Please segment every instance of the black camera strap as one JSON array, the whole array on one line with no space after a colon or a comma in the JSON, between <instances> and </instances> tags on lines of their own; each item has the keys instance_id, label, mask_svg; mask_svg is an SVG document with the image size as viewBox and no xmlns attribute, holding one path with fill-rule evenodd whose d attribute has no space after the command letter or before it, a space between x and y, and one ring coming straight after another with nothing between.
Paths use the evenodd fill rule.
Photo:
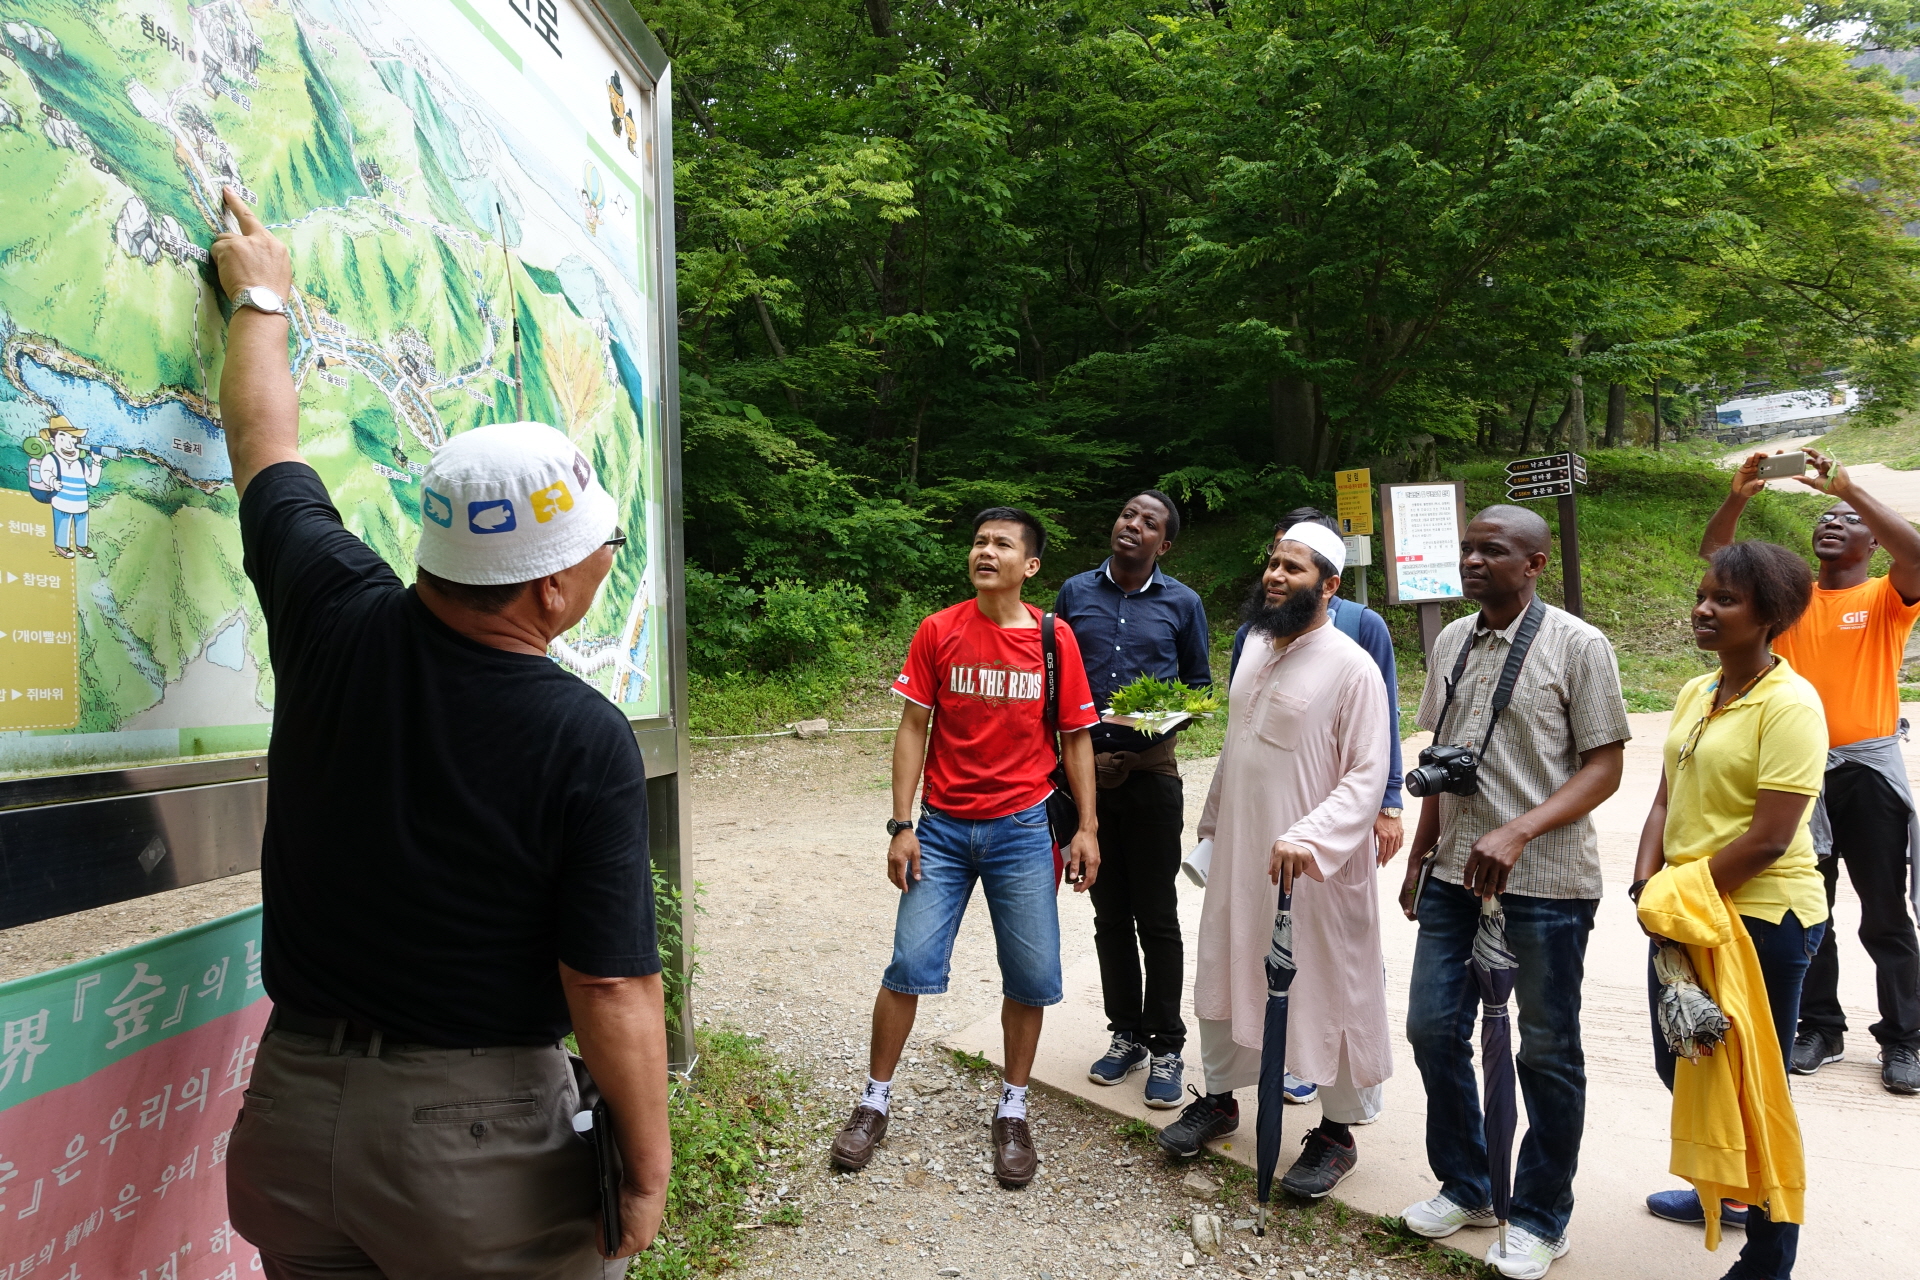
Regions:
<instances>
[{"instance_id":1,"label":"black camera strap","mask_svg":"<svg viewBox=\"0 0 1920 1280\"><path fill-rule=\"evenodd\" d=\"M1476 749L1482 760L1499 717L1510 702L1513 691L1529 650L1546 615L1546 606L1536 597L1530 604L1514 637L1491 701L1491 716ZM1459 682L1463 677L1475 638L1470 628L1446 684L1446 700L1434 734L1434 743L1440 743Z\"/></svg>"}]
</instances>

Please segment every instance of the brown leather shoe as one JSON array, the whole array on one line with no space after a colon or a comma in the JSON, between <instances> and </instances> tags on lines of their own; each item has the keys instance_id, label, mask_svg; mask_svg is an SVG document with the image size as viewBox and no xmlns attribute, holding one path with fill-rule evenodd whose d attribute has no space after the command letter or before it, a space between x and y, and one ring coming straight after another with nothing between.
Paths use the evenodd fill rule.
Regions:
<instances>
[{"instance_id":1,"label":"brown leather shoe","mask_svg":"<svg viewBox=\"0 0 1920 1280\"><path fill-rule=\"evenodd\" d=\"M994 1146L994 1171L1001 1185L1012 1188L1023 1187L1032 1181L1037 1171L1037 1156L1027 1119L1019 1117L996 1117L992 1123L992 1138Z\"/></svg>"},{"instance_id":2,"label":"brown leather shoe","mask_svg":"<svg viewBox=\"0 0 1920 1280\"><path fill-rule=\"evenodd\" d=\"M831 1163L837 1167L851 1171L863 1170L871 1161L878 1145L886 1136L889 1116L867 1105L857 1105L848 1121L837 1134L831 1146Z\"/></svg>"}]
</instances>

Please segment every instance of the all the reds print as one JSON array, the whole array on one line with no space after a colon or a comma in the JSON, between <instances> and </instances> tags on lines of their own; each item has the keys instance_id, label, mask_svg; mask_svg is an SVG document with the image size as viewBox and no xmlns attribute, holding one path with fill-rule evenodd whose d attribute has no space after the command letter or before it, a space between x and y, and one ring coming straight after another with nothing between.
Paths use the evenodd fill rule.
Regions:
<instances>
[{"instance_id":1,"label":"all the reds print","mask_svg":"<svg viewBox=\"0 0 1920 1280\"><path fill-rule=\"evenodd\" d=\"M951 664L947 683L948 691L958 695L973 697L989 702L1035 701L1043 697L1043 676L1041 672L1017 669L996 665L969 665Z\"/></svg>"}]
</instances>

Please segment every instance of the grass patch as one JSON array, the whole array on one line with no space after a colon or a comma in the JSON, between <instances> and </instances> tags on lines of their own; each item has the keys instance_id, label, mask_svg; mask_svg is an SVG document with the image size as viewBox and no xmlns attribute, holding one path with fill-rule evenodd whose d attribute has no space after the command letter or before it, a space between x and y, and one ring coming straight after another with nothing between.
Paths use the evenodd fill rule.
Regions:
<instances>
[{"instance_id":1,"label":"grass patch","mask_svg":"<svg viewBox=\"0 0 1920 1280\"><path fill-rule=\"evenodd\" d=\"M1402 1261L1417 1260L1422 1269L1435 1276L1492 1277L1496 1272L1469 1254L1419 1235L1408 1229L1399 1217L1375 1216L1361 1233L1360 1241L1374 1256Z\"/></svg>"},{"instance_id":2,"label":"grass patch","mask_svg":"<svg viewBox=\"0 0 1920 1280\"><path fill-rule=\"evenodd\" d=\"M1845 463L1878 462L1895 469L1907 470L1920 469L1920 414L1908 414L1888 424L1878 426L1847 422L1819 439L1813 446ZM1755 448L1776 448L1763 442Z\"/></svg>"},{"instance_id":3,"label":"grass patch","mask_svg":"<svg viewBox=\"0 0 1920 1280\"><path fill-rule=\"evenodd\" d=\"M631 1261L628 1280L672 1280L717 1274L732 1267L741 1241L740 1225L757 1220L782 1225L798 1225L801 1213L797 1205L772 1201L779 1176L770 1159L770 1149L799 1141L788 1133L802 1118L797 1102L805 1082L755 1039L728 1028L701 1028L696 1034L701 1064L692 1081L674 1080L669 1102L674 1158L663 1229L651 1248Z\"/></svg>"},{"instance_id":4,"label":"grass patch","mask_svg":"<svg viewBox=\"0 0 1920 1280\"><path fill-rule=\"evenodd\" d=\"M955 1067L967 1071L976 1073L989 1071L993 1069L990 1061L982 1055L956 1049L950 1051L950 1058Z\"/></svg>"},{"instance_id":5,"label":"grass patch","mask_svg":"<svg viewBox=\"0 0 1920 1280\"><path fill-rule=\"evenodd\" d=\"M1112 1127L1112 1131L1114 1135L1136 1145L1157 1149L1159 1132L1154 1126L1138 1118L1130 1118Z\"/></svg>"}]
</instances>

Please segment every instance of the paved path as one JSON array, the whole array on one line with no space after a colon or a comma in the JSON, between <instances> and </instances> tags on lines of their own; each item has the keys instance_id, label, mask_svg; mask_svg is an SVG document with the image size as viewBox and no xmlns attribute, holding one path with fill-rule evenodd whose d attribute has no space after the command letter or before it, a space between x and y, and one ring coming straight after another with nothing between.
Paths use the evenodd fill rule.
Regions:
<instances>
[{"instance_id":1,"label":"paved path","mask_svg":"<svg viewBox=\"0 0 1920 1280\"><path fill-rule=\"evenodd\" d=\"M1608 888L1589 949L1583 1021L1589 1074L1589 1105L1569 1255L1552 1267L1553 1280L1714 1280L1731 1266L1742 1237L1734 1232L1717 1256L1703 1251L1700 1232L1653 1219L1642 1206L1648 1191L1683 1185L1666 1172L1669 1099L1652 1071L1645 991L1645 945L1624 895L1639 830L1655 787L1668 715L1635 715L1621 792L1597 812ZM1874 1045L1863 1029L1874 1020L1872 971L1857 943L1858 904L1844 887L1836 915L1842 942L1842 996L1849 1016L1848 1060L1793 1085L1809 1154L1808 1219L1796 1275L1809 1280L1920 1275L1912 1243L1920 1231L1920 1099L1897 1099L1880 1088ZM1392 902L1405 864L1396 862L1381 879L1390 1007L1394 1014L1396 1076L1387 1084L1385 1116L1358 1133L1362 1162L1338 1195L1366 1212L1393 1214L1436 1191L1424 1157L1425 1097L1401 1028L1415 935ZM1114 1089L1089 1084L1085 1069L1107 1043L1096 961L1084 950L1068 970L1066 1003L1050 1011L1035 1078L1114 1111L1162 1126L1179 1113L1149 1111L1140 1103L1139 1078ZM951 1037L952 1045L1000 1059L997 1018L969 1025ZM1238 1137L1219 1144L1224 1153L1251 1164L1254 1105L1249 1089L1240 1093L1243 1121ZM1291 1150L1319 1115L1311 1103L1287 1115L1282 1150ZM1180 897L1190 956L1202 892L1181 881ZM1196 818L1212 770L1210 761L1188 772L1188 813ZM1909 774L1920 784L1920 742L1908 747ZM1455 1239L1479 1253L1489 1237L1468 1231ZM1408 741L1409 761L1427 738ZM1920 724L1920 704L1903 710Z\"/></svg>"},{"instance_id":2,"label":"paved path","mask_svg":"<svg viewBox=\"0 0 1920 1280\"><path fill-rule=\"evenodd\" d=\"M1847 464L1853 479L1908 520L1920 523L1920 470L1896 470L1880 463ZM1802 448L1820 441L1819 435L1766 441L1727 455L1722 464L1736 466L1758 448L1770 453L1779 450ZM1814 492L1806 486L1791 479L1779 479L1768 482L1770 487L1785 492Z\"/></svg>"}]
</instances>

